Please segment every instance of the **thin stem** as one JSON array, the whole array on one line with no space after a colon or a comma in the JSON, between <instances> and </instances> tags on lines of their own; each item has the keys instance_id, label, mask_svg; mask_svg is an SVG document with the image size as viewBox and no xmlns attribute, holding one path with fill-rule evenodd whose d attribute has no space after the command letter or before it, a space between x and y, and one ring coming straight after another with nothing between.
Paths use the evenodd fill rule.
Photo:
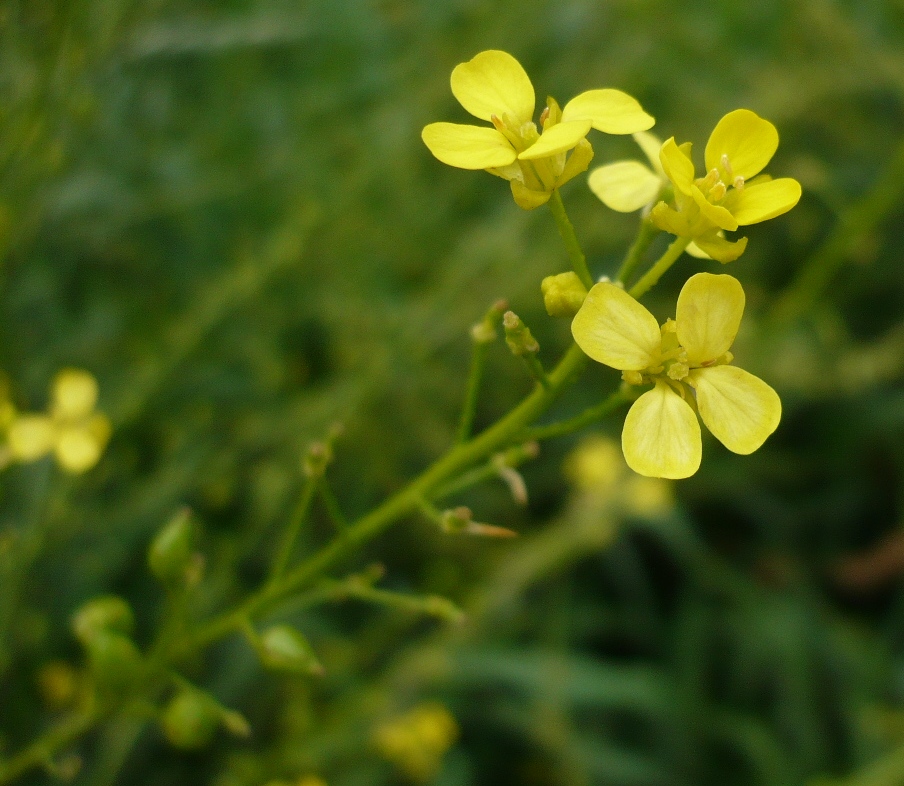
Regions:
<instances>
[{"instance_id":1,"label":"thin stem","mask_svg":"<svg viewBox=\"0 0 904 786\"><path fill-rule=\"evenodd\" d=\"M629 294L637 300L652 288L681 255L690 242L690 238L676 237L663 254L632 288L628 290Z\"/></svg>"},{"instance_id":2,"label":"thin stem","mask_svg":"<svg viewBox=\"0 0 904 786\"><path fill-rule=\"evenodd\" d=\"M473 350L463 406L456 440L459 444L467 441L470 436L476 411L478 395L483 373L489 342L474 340L473 345Z\"/></svg>"},{"instance_id":3,"label":"thin stem","mask_svg":"<svg viewBox=\"0 0 904 786\"><path fill-rule=\"evenodd\" d=\"M883 170L882 176L864 197L846 209L840 216L836 227L803 264L792 282L775 305L772 316L775 321L786 321L806 312L814 303L863 238L875 229L900 202L904 186L904 140L902 140L894 154Z\"/></svg>"},{"instance_id":4,"label":"thin stem","mask_svg":"<svg viewBox=\"0 0 904 786\"><path fill-rule=\"evenodd\" d=\"M526 440L542 440L567 435L580 430L602 419L623 404L631 401L633 395L630 389L621 388L611 394L600 403L587 409L583 413L564 421L527 428L519 435Z\"/></svg>"},{"instance_id":5,"label":"thin stem","mask_svg":"<svg viewBox=\"0 0 904 786\"><path fill-rule=\"evenodd\" d=\"M349 528L349 524L345 516L342 512L337 499L331 488L324 478L320 478L318 485L320 496L326 510L336 529L341 533L345 532Z\"/></svg>"},{"instance_id":6,"label":"thin stem","mask_svg":"<svg viewBox=\"0 0 904 786\"><path fill-rule=\"evenodd\" d=\"M567 215L562 199L558 190L554 190L548 203L561 237L565 245L574 270L587 288L592 287L594 282L587 265L586 259L576 235L575 231Z\"/></svg>"},{"instance_id":7,"label":"thin stem","mask_svg":"<svg viewBox=\"0 0 904 786\"><path fill-rule=\"evenodd\" d=\"M272 565L270 573L270 580L275 581L283 574L289 562L299 534L310 512L317 484L316 477L307 477L300 496L293 511L277 556Z\"/></svg>"},{"instance_id":8,"label":"thin stem","mask_svg":"<svg viewBox=\"0 0 904 786\"><path fill-rule=\"evenodd\" d=\"M660 230L652 224L648 216L642 216L636 237L624 258L615 279L617 283L625 284L635 271L654 238L659 234Z\"/></svg>"},{"instance_id":9,"label":"thin stem","mask_svg":"<svg viewBox=\"0 0 904 786\"><path fill-rule=\"evenodd\" d=\"M548 388L549 384L549 380L544 368L536 353L523 353L521 357L529 373L534 380L544 388Z\"/></svg>"},{"instance_id":10,"label":"thin stem","mask_svg":"<svg viewBox=\"0 0 904 786\"><path fill-rule=\"evenodd\" d=\"M346 531L317 553L276 582L261 589L236 607L217 616L173 649L167 658L177 660L236 630L246 618L265 612L281 600L317 578L326 570L357 551L360 546L380 534L394 522L419 507L435 488L464 469L513 441L522 430L549 408L585 365L586 357L579 347L573 345L549 376L549 387L536 389L502 419L468 442L455 447L399 492L349 527Z\"/></svg>"}]
</instances>

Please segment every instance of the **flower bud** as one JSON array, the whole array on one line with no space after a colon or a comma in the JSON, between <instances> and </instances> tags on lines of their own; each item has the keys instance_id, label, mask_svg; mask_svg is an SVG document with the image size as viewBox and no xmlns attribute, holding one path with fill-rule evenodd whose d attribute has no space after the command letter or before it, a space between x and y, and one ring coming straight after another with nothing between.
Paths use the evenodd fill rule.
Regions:
<instances>
[{"instance_id":1,"label":"flower bud","mask_svg":"<svg viewBox=\"0 0 904 786\"><path fill-rule=\"evenodd\" d=\"M587 289L575 272L570 271L556 275L548 276L541 281L541 289L547 313L553 317L573 317L580 308L587 294Z\"/></svg>"},{"instance_id":2,"label":"flower bud","mask_svg":"<svg viewBox=\"0 0 904 786\"><path fill-rule=\"evenodd\" d=\"M90 669L98 685L103 688L113 690L120 690L134 681L142 668L142 656L134 643L127 637L119 633L103 630L96 633L86 644Z\"/></svg>"},{"instance_id":3,"label":"flower bud","mask_svg":"<svg viewBox=\"0 0 904 786\"><path fill-rule=\"evenodd\" d=\"M268 628L260 637L259 653L264 666L273 670L318 675L324 671L307 639L298 631L290 626L280 625Z\"/></svg>"},{"instance_id":4,"label":"flower bud","mask_svg":"<svg viewBox=\"0 0 904 786\"><path fill-rule=\"evenodd\" d=\"M172 698L164 709L160 720L165 736L172 745L180 749L191 750L203 748L211 741L220 723L222 711L217 702L209 695L198 689L186 688Z\"/></svg>"},{"instance_id":5,"label":"flower bud","mask_svg":"<svg viewBox=\"0 0 904 786\"><path fill-rule=\"evenodd\" d=\"M529 329L513 311L507 311L504 315L503 320L506 342L513 354L520 356L539 352L539 345Z\"/></svg>"},{"instance_id":6,"label":"flower bud","mask_svg":"<svg viewBox=\"0 0 904 786\"><path fill-rule=\"evenodd\" d=\"M73 616L71 621L72 629L77 639L86 646L101 633L110 632L122 634L129 636L134 628L134 618L131 608L125 600L117 596L110 595L95 598L82 605Z\"/></svg>"},{"instance_id":7,"label":"flower bud","mask_svg":"<svg viewBox=\"0 0 904 786\"><path fill-rule=\"evenodd\" d=\"M148 565L154 576L166 586L183 586L195 562L193 550L196 531L191 512L187 507L177 512L169 522L157 533L148 550Z\"/></svg>"}]
</instances>

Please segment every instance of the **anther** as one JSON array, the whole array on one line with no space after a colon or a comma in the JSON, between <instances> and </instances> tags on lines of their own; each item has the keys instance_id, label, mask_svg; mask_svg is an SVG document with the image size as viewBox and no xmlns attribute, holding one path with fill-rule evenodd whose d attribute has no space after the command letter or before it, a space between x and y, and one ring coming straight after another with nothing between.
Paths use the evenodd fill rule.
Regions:
<instances>
[{"instance_id":1,"label":"anther","mask_svg":"<svg viewBox=\"0 0 904 786\"><path fill-rule=\"evenodd\" d=\"M550 110L547 105L543 110L539 118L539 122L541 126L545 126L545 122L549 118Z\"/></svg>"},{"instance_id":2,"label":"anther","mask_svg":"<svg viewBox=\"0 0 904 786\"><path fill-rule=\"evenodd\" d=\"M725 185L722 181L718 181L709 191L709 195L716 202L720 201L727 194L727 189Z\"/></svg>"},{"instance_id":3,"label":"anther","mask_svg":"<svg viewBox=\"0 0 904 786\"><path fill-rule=\"evenodd\" d=\"M503 133L505 126L502 120L497 114L492 114L490 119L496 129Z\"/></svg>"},{"instance_id":4,"label":"anther","mask_svg":"<svg viewBox=\"0 0 904 786\"><path fill-rule=\"evenodd\" d=\"M733 184L734 188L738 190L743 190L745 183L745 179L740 175L734 178Z\"/></svg>"}]
</instances>

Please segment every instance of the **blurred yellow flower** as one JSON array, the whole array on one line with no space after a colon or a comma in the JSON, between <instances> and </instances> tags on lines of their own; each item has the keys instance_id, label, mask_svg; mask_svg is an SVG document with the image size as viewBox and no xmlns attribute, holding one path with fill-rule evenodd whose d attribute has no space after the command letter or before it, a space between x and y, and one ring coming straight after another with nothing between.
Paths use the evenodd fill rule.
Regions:
<instances>
[{"instance_id":1,"label":"blurred yellow flower","mask_svg":"<svg viewBox=\"0 0 904 786\"><path fill-rule=\"evenodd\" d=\"M596 89L579 94L562 108L550 97L539 119L540 131L534 122L535 96L533 85L519 62L508 53L496 49L478 53L471 61L457 65L451 76L452 92L464 108L475 117L493 123L488 127L439 122L426 125L421 138L436 158L449 165L470 170L485 170L509 181L516 204L525 209L532 209L547 202L553 192L587 168L593 156L593 150L586 138L591 128L610 134L628 134L651 128L655 121L631 95L615 89Z\"/></svg>"},{"instance_id":2,"label":"blurred yellow flower","mask_svg":"<svg viewBox=\"0 0 904 786\"><path fill-rule=\"evenodd\" d=\"M792 209L801 198L801 185L793 178L772 179L767 175L759 175L775 154L779 139L775 126L748 109L738 109L727 114L719 121L709 138L705 150L706 175L696 180L690 142L679 146L672 137L662 145L659 156L663 171L674 187L675 207L660 201L652 210L651 219L657 227L674 235L693 239L699 249L712 258L724 263L737 259L746 248L747 238L731 242L724 238L723 233L776 217Z\"/></svg>"},{"instance_id":3,"label":"blurred yellow flower","mask_svg":"<svg viewBox=\"0 0 904 786\"><path fill-rule=\"evenodd\" d=\"M437 774L443 757L458 738L458 726L452 714L441 704L433 702L420 705L407 713L381 724L374 732L374 744L382 756L394 764L414 781L427 782Z\"/></svg>"},{"instance_id":4,"label":"blurred yellow flower","mask_svg":"<svg viewBox=\"0 0 904 786\"><path fill-rule=\"evenodd\" d=\"M746 299L741 284L732 276L701 273L692 276L684 285L678 299L676 317L660 327L652 314L621 288L607 282L594 285L572 323L572 333L580 348L593 359L622 371L625 382L636 385L653 383L654 387L639 397L628 412L622 434L622 447L627 464L640 475L675 479L688 477L698 470L702 453L701 431L694 409L714 436L733 452L746 455L756 450L777 427L781 416L781 401L773 389L759 378L730 364L734 356L729 352L740 324Z\"/></svg>"},{"instance_id":5,"label":"blurred yellow flower","mask_svg":"<svg viewBox=\"0 0 904 786\"><path fill-rule=\"evenodd\" d=\"M633 133L633 137L649 161L649 166L633 159L616 161L596 168L588 176L588 185L595 195L608 207L619 212L634 212L652 203L668 181L659 159L659 152L662 143L659 138L645 131Z\"/></svg>"},{"instance_id":6,"label":"blurred yellow flower","mask_svg":"<svg viewBox=\"0 0 904 786\"><path fill-rule=\"evenodd\" d=\"M26 413L15 416L8 430L9 449L14 459L23 462L35 461L52 452L60 466L66 471L75 474L85 472L97 463L109 439L111 428L109 420L104 414L95 411L98 395L97 382L91 374L83 370L68 368L60 371L52 382L51 403L47 414Z\"/></svg>"}]
</instances>

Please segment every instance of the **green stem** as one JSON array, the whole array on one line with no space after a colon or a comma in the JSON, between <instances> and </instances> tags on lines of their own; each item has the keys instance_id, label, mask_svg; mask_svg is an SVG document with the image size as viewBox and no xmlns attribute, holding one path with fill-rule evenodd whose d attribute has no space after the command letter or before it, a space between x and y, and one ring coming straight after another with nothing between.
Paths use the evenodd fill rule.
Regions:
<instances>
[{"instance_id":1,"label":"green stem","mask_svg":"<svg viewBox=\"0 0 904 786\"><path fill-rule=\"evenodd\" d=\"M299 534L311 510L315 491L317 487L317 479L313 477L307 477L299 499L293 511L283 539L281 547L272 565L270 573L271 581L276 581L284 572L289 562Z\"/></svg>"},{"instance_id":2,"label":"green stem","mask_svg":"<svg viewBox=\"0 0 904 786\"><path fill-rule=\"evenodd\" d=\"M634 396L630 389L623 388L614 392L598 404L585 410L583 413L564 421L528 428L521 432L520 437L525 440L542 440L567 435L580 430L600 420L611 413L623 404L631 401Z\"/></svg>"},{"instance_id":3,"label":"green stem","mask_svg":"<svg viewBox=\"0 0 904 786\"><path fill-rule=\"evenodd\" d=\"M320 496L326 510L337 531L342 533L350 527L331 488L324 478L320 478L318 485Z\"/></svg>"},{"instance_id":4,"label":"green stem","mask_svg":"<svg viewBox=\"0 0 904 786\"><path fill-rule=\"evenodd\" d=\"M576 235L575 231L567 215L562 199L558 190L554 190L548 203L559 232L565 245L574 270L587 288L591 288L594 282L587 265L586 259Z\"/></svg>"},{"instance_id":5,"label":"green stem","mask_svg":"<svg viewBox=\"0 0 904 786\"><path fill-rule=\"evenodd\" d=\"M649 217L645 216L641 218L636 238L624 258L615 279L617 283L625 284L637 268L653 239L659 234L660 230L652 224Z\"/></svg>"},{"instance_id":6,"label":"green stem","mask_svg":"<svg viewBox=\"0 0 904 786\"><path fill-rule=\"evenodd\" d=\"M795 278L775 305L772 314L773 319L778 322L790 320L807 311L816 301L821 293L861 241L899 204L904 190L904 139L891 159L883 169L883 174L868 193L842 213L835 228L820 246L812 253L799 270Z\"/></svg>"},{"instance_id":7,"label":"green stem","mask_svg":"<svg viewBox=\"0 0 904 786\"><path fill-rule=\"evenodd\" d=\"M463 407L456 440L459 444L467 441L470 436L476 411L479 390L482 379L485 360L489 343L484 341L473 341L473 350Z\"/></svg>"},{"instance_id":8,"label":"green stem","mask_svg":"<svg viewBox=\"0 0 904 786\"><path fill-rule=\"evenodd\" d=\"M454 447L407 486L354 524L319 552L275 582L258 591L236 607L214 618L169 653L169 659L178 660L240 628L243 620L265 612L281 600L317 578L326 570L357 551L361 546L381 533L393 523L419 507L435 488L471 465L513 441L527 426L549 408L585 365L586 355L574 344L548 376L549 387L538 387L501 420L468 442Z\"/></svg>"},{"instance_id":9,"label":"green stem","mask_svg":"<svg viewBox=\"0 0 904 786\"><path fill-rule=\"evenodd\" d=\"M651 289L682 254L690 242L690 238L676 237L665 252L628 292L633 298L638 299Z\"/></svg>"}]
</instances>

